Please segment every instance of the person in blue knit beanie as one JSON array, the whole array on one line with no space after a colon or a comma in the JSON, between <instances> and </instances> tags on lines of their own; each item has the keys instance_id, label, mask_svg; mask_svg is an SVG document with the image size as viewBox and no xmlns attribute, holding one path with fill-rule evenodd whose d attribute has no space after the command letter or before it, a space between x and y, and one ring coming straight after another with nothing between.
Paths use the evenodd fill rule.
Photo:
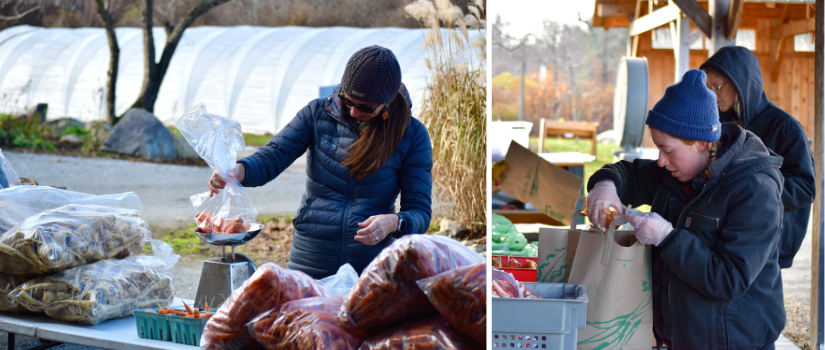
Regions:
<instances>
[{"instance_id":1,"label":"person in blue knit beanie","mask_svg":"<svg viewBox=\"0 0 825 350\"><path fill-rule=\"evenodd\" d=\"M689 70L678 83L668 87L663 96L648 113L646 121L652 138L659 151L658 160L639 159L606 165L589 178L586 202L588 217L595 225L606 226L605 211L615 210L623 215L616 221L629 223L635 228L635 238L642 243L652 245L652 283L653 331L658 345L664 344L673 349L774 349L774 344L785 324L785 315L777 245L783 217L782 197L783 177L779 170L783 160L768 149L756 135L734 123L720 124L715 93L706 87L706 74L699 70ZM650 205L650 213L624 209L625 204L631 207Z\"/></svg>"},{"instance_id":2,"label":"person in blue knit beanie","mask_svg":"<svg viewBox=\"0 0 825 350\"><path fill-rule=\"evenodd\" d=\"M310 101L287 126L251 156L238 160L232 173L244 187L262 186L275 179L299 157L306 153L306 190L293 221L294 230L288 268L301 271L317 279L335 274L342 265L348 263L359 273L385 248L404 235L424 233L428 230L432 213L432 172L433 160L431 142L426 127L411 115L412 102L402 80L402 72L395 54L389 49L379 46L368 46L357 51L348 60L340 83L330 96ZM224 189L226 181L214 173L208 184L213 194ZM400 194L400 211L396 212L396 201Z\"/></svg>"}]
</instances>

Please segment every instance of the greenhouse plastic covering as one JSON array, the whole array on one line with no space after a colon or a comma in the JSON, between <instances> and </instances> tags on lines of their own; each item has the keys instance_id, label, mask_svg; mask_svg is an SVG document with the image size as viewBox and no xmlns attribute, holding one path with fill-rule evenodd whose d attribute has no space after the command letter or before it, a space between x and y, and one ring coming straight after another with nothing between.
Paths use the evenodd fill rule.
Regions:
<instances>
[{"instance_id":1,"label":"greenhouse plastic covering","mask_svg":"<svg viewBox=\"0 0 825 350\"><path fill-rule=\"evenodd\" d=\"M427 69L423 63L427 53L423 45L426 31L421 29L328 27L320 28L296 27L254 27L250 26L218 27L203 26L186 29L171 61L156 102L154 113L165 125L170 125L186 111L201 101L208 105L210 112L238 120L246 133L275 133L288 123L309 101L319 97L319 88L339 84L349 57L358 49L371 45L379 45L392 49L399 61L404 82L412 95L415 115L425 94ZM109 50L104 28L47 28L27 26L16 26L0 31L0 113L22 113L40 103L48 103L48 120L70 117L86 122L105 119L106 78L108 69ZM144 66L143 55L143 37L141 28L116 28L120 51L119 71L116 88L116 114L121 115L135 102L142 86ZM165 31L159 27L153 31L157 60L161 56L166 37ZM470 40L485 33L470 30Z\"/></svg>"}]
</instances>

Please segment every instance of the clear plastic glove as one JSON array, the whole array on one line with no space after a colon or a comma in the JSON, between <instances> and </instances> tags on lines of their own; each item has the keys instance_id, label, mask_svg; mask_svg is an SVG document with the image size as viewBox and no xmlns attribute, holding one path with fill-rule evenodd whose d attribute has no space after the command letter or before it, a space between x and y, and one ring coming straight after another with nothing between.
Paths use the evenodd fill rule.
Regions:
<instances>
[{"instance_id":1,"label":"clear plastic glove","mask_svg":"<svg viewBox=\"0 0 825 350\"><path fill-rule=\"evenodd\" d=\"M586 198L587 215L591 223L595 224L598 228L606 229L606 218L604 213L604 209L608 209L613 206L621 215L624 215L624 209L622 203L617 194L617 189L612 181L607 180L597 183L589 192Z\"/></svg>"},{"instance_id":2,"label":"clear plastic glove","mask_svg":"<svg viewBox=\"0 0 825 350\"><path fill-rule=\"evenodd\" d=\"M637 239L644 244L650 244L657 246L673 231L673 227L671 223L656 213L650 212L645 212L638 215L627 215L620 218L630 223L635 229Z\"/></svg>"}]
</instances>

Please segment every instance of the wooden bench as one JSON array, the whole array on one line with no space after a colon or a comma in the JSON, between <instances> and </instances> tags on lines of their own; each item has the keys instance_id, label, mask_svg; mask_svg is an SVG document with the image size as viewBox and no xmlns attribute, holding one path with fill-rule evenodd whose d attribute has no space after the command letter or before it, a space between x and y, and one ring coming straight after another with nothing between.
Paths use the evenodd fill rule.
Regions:
<instances>
[{"instance_id":1,"label":"wooden bench","mask_svg":"<svg viewBox=\"0 0 825 350\"><path fill-rule=\"evenodd\" d=\"M545 137L555 137L560 136L565 137L569 134L581 138L590 138L592 141L591 155L596 155L597 134L598 123L576 122L566 122L548 121L543 118L540 121L539 146L538 153L543 153L543 149Z\"/></svg>"}]
</instances>

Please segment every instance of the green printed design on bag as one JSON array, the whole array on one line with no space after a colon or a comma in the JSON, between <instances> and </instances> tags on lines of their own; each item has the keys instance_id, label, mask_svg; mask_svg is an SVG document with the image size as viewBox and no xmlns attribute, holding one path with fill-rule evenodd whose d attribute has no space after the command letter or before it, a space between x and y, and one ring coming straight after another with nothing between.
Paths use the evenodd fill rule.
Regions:
<instances>
[{"instance_id":1,"label":"green printed design on bag","mask_svg":"<svg viewBox=\"0 0 825 350\"><path fill-rule=\"evenodd\" d=\"M648 292L646 300L642 301L631 313L617 317L611 320L603 322L586 322L587 327L593 327L600 331L589 338L578 342L577 345L592 344L598 344L593 350L610 349L622 349L635 334L643 319L651 310L651 303L652 295L649 293L651 289L651 279L652 275L650 267L646 274L646 280L642 280L642 292Z\"/></svg>"},{"instance_id":2,"label":"green printed design on bag","mask_svg":"<svg viewBox=\"0 0 825 350\"><path fill-rule=\"evenodd\" d=\"M569 270L570 263L567 258L567 247L553 250L557 254L548 254L545 259L549 262L538 267L538 281L546 283L562 283L564 279L564 273ZM552 267L550 262L548 261L552 261Z\"/></svg>"}]
</instances>

